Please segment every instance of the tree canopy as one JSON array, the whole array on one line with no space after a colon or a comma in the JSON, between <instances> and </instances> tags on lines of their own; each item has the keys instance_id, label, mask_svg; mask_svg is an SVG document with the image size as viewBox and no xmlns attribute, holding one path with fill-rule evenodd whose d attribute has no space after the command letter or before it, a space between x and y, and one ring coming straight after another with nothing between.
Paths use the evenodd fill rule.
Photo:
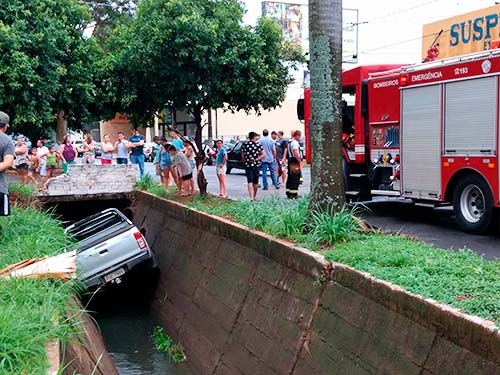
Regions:
<instances>
[{"instance_id":1,"label":"tree canopy","mask_svg":"<svg viewBox=\"0 0 500 375\"><path fill-rule=\"evenodd\" d=\"M81 5L75 0L32 0L28 1L4 0L0 4L0 108L10 114L16 127L26 126L42 128L48 124L55 125L57 114L62 114L77 125L89 118L92 112L96 112L95 102L96 86L95 78L96 64L103 56L96 40L83 37L84 28L91 18L87 5Z\"/></svg>"},{"instance_id":2,"label":"tree canopy","mask_svg":"<svg viewBox=\"0 0 500 375\"><path fill-rule=\"evenodd\" d=\"M122 108L134 118L144 120L160 110L168 100L177 108L186 108L194 112L197 108L202 111L209 108L225 108L229 110L259 111L276 107L284 99L288 80L288 69L283 63L284 52L282 31L274 22L268 19L260 19L255 29L242 24L243 10L241 4L235 0L142 0L138 6L136 19L130 26L120 28L110 44L113 53L116 82L116 94Z\"/></svg>"},{"instance_id":3,"label":"tree canopy","mask_svg":"<svg viewBox=\"0 0 500 375\"><path fill-rule=\"evenodd\" d=\"M196 126L196 144L201 151L202 114L205 110L220 108L232 111L242 110L260 112L277 106L284 100L289 79L288 68L284 63L284 59L289 59L292 48L284 43L282 31L272 19L261 18L255 27L245 26L242 21L244 10L238 0L143 0L138 5L136 19L129 25L122 25L109 40L110 62L114 100L114 109L126 112L132 121L138 124L148 124L168 103L176 109L185 109L194 115ZM200 152L198 163L202 157Z\"/></svg>"}]
</instances>

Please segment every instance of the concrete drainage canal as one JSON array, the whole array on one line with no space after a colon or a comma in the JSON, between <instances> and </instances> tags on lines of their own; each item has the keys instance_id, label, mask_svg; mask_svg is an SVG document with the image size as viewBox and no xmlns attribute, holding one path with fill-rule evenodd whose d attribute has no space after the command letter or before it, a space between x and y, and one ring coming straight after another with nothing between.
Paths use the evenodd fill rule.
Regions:
<instances>
[{"instance_id":1,"label":"concrete drainage canal","mask_svg":"<svg viewBox=\"0 0 500 375\"><path fill-rule=\"evenodd\" d=\"M438 374L443 375L500 374L500 335L495 324L408 293L400 288L338 263L330 262L320 255L230 222L142 192L136 192L133 209L129 211L136 226L142 229L148 242L154 249L161 272L135 275L93 297L87 308L95 311L94 316L101 327L104 339L121 374L187 374L200 375L210 374L217 375L299 375ZM187 366L172 366L164 356L156 352L152 338L157 323L186 348L188 357ZM86 375L94 372L75 371ZM84 208L95 207L85 203Z\"/></svg>"},{"instance_id":2,"label":"concrete drainage canal","mask_svg":"<svg viewBox=\"0 0 500 375\"><path fill-rule=\"evenodd\" d=\"M174 364L165 353L161 353L156 342L158 334L154 331L161 329L153 320L150 313L151 304L158 279L158 270L145 270L138 266L138 269L96 291L82 293L80 299L83 305L97 325L107 349L120 375L193 375L186 363ZM71 223L102 210L113 207L130 216L129 206L131 202L127 200L97 201L79 203L60 203L54 207L55 212L66 222Z\"/></svg>"},{"instance_id":3,"label":"concrete drainage canal","mask_svg":"<svg viewBox=\"0 0 500 375\"><path fill-rule=\"evenodd\" d=\"M157 272L138 272L131 275L118 285L112 285L105 290L95 294L90 299L82 298L88 303L87 308L98 325L109 353L114 361L120 375L154 375L158 374L175 375L192 375L185 364L173 364L164 353L160 353L157 349L154 340L154 331L157 325L152 319L150 313L151 298L157 281Z\"/></svg>"}]
</instances>

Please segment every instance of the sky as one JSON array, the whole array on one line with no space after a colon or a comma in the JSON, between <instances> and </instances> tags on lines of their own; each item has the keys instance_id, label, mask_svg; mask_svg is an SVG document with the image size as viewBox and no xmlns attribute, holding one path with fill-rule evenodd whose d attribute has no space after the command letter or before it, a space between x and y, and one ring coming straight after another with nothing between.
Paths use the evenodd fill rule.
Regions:
<instances>
[{"instance_id":1,"label":"sky","mask_svg":"<svg viewBox=\"0 0 500 375\"><path fill-rule=\"evenodd\" d=\"M343 0L343 8L358 9L358 64L393 63L416 63L421 60L422 46L422 31L423 25L432 22L495 5L495 1L484 0L353 0ZM244 0L247 10L245 22L253 24L262 11L261 0ZM303 0L283 0L286 2L306 5L309 1Z\"/></svg>"}]
</instances>

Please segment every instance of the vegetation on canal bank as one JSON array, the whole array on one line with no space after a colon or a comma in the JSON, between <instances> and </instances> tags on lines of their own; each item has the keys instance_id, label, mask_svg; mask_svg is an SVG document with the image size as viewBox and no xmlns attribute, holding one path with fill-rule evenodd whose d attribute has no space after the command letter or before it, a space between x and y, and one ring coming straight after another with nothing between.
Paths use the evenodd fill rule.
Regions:
<instances>
[{"instance_id":1,"label":"vegetation on canal bank","mask_svg":"<svg viewBox=\"0 0 500 375\"><path fill-rule=\"evenodd\" d=\"M293 201L276 198L264 199L254 202L248 200L232 201L210 196L176 197L173 191L166 191L160 185L146 184L142 188L155 195L174 200L181 201L189 207L218 216L224 217L249 227L292 242L303 247L322 253L326 259L348 265L358 270L369 273L378 279L388 281L403 287L410 292L458 308L464 312L490 320L500 327L500 261L487 261L467 248L456 251L445 250L402 236L376 232L366 233L355 217L356 211L345 210L332 214L328 212L318 212L309 226L305 222L308 203L308 198Z\"/></svg>"},{"instance_id":2,"label":"vegetation on canal bank","mask_svg":"<svg viewBox=\"0 0 500 375\"><path fill-rule=\"evenodd\" d=\"M185 362L187 358L184 351L183 347L180 343L176 343L167 335L162 327L158 326L154 327L153 337L155 345L158 352L167 354L168 357L172 363L177 364Z\"/></svg>"},{"instance_id":3,"label":"vegetation on canal bank","mask_svg":"<svg viewBox=\"0 0 500 375\"><path fill-rule=\"evenodd\" d=\"M38 374L45 375L49 366L46 351L46 343L55 340L66 340L77 333L77 319L70 317L74 309L71 304L72 288L71 283L66 283L56 280L37 280L25 278L0 279L0 375ZM13 207L11 216L0 218L1 233L0 238L0 269L25 259L56 254L71 243L64 234L61 223L53 216L32 207L21 209L17 205ZM15 186L11 191L19 191ZM74 310L75 316L79 314Z\"/></svg>"}]
</instances>

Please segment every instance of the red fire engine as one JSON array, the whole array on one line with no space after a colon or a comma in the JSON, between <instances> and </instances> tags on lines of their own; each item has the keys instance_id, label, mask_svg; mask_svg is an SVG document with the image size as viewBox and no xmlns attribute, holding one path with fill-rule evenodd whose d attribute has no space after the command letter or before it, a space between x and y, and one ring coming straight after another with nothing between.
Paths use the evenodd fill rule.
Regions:
<instances>
[{"instance_id":1,"label":"red fire engine","mask_svg":"<svg viewBox=\"0 0 500 375\"><path fill-rule=\"evenodd\" d=\"M493 225L500 202L500 162L498 157L500 134L500 50L496 49L453 58L406 66L400 65L394 66L382 65L357 67L343 72L343 103L344 179L347 194L360 196L385 195L398 196L420 203L435 205L453 205L456 220L462 230L472 233L483 233ZM298 105L299 118L304 118L306 138L306 157L310 162L310 91L306 88L303 100Z\"/></svg>"}]
</instances>

